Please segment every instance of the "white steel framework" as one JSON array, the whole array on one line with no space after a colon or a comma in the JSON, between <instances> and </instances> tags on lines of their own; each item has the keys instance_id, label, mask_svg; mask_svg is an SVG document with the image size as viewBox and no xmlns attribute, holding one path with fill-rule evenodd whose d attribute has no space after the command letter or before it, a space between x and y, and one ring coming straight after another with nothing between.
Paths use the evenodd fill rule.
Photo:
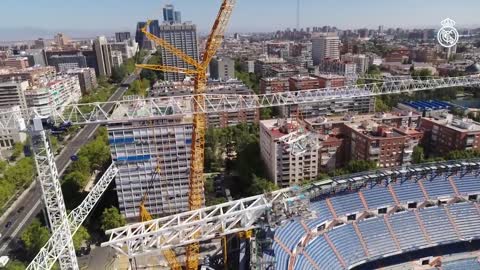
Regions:
<instances>
[{"instance_id":1,"label":"white steel framework","mask_svg":"<svg viewBox=\"0 0 480 270\"><path fill-rule=\"evenodd\" d=\"M176 215L123 227L107 231L106 234L110 234L110 238L108 242L102 244L102 246L109 246L130 257L155 253L161 250L178 246L184 246L193 243L217 238L221 236L249 230L257 227L256 222L263 216L265 216L267 210L272 209L275 204L280 205L283 209L285 215L289 214L287 204L291 204L301 198L298 193L299 189L295 188L288 188L261 195L251 197L200 209L182 213Z\"/></svg>"},{"instance_id":2,"label":"white steel framework","mask_svg":"<svg viewBox=\"0 0 480 270\"><path fill-rule=\"evenodd\" d=\"M40 119L35 118L31 133L32 146L34 154L38 176L37 178L42 189L44 203L48 217L52 232L58 232L57 238L58 244L62 247L58 255L60 266L62 270L74 270L79 269L72 238L72 234L67 222L68 220L67 214L57 170L52 152Z\"/></svg>"},{"instance_id":3,"label":"white steel framework","mask_svg":"<svg viewBox=\"0 0 480 270\"><path fill-rule=\"evenodd\" d=\"M55 121L60 122L69 122L73 124L106 123L118 121L140 120L142 119L149 120L156 117L179 116L207 113L234 112L240 110L254 109L279 106L303 104L332 100L338 100L357 97L368 97L391 94L399 94L453 87L480 86L480 75L472 75L470 76L437 78L437 79L389 81L367 84L297 91L293 91L256 95L218 94L205 94L139 99L83 104L75 104L62 107L62 110L52 110ZM26 112L20 110L6 113L9 117L0 117L0 128L5 128L22 114L32 117L39 116L35 109L30 109ZM123 113L111 113L124 110Z\"/></svg>"},{"instance_id":4,"label":"white steel framework","mask_svg":"<svg viewBox=\"0 0 480 270\"><path fill-rule=\"evenodd\" d=\"M85 220L107 188L113 180L118 172L117 168L113 162L94 187L80 205L69 213L68 218L62 222L62 228L69 228L72 236L75 234ZM27 270L43 270L50 269L54 264L67 245L63 238L64 232L60 230L56 230L52 235L50 239L31 262L27 268Z\"/></svg>"}]
</instances>

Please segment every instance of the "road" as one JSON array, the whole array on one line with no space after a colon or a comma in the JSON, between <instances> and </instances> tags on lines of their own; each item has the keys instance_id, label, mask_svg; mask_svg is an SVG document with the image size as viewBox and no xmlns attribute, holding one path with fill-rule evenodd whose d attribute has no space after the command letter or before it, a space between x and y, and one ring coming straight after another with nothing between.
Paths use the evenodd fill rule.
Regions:
<instances>
[{"instance_id":1,"label":"road","mask_svg":"<svg viewBox=\"0 0 480 270\"><path fill-rule=\"evenodd\" d=\"M42 199L42 193L39 185L36 181L34 185L21 199L15 201L16 209L23 207L23 211L19 213L18 211L12 211L8 217L4 222L0 223L0 256L7 254L18 246L16 239L21 231L41 212L43 206ZM59 175L63 174L71 161L70 157L78 152L81 146L85 145L91 138L99 126L100 125L86 125L64 148L60 154L56 158L56 164ZM109 101L120 100L128 89L127 87L119 87L110 98ZM138 74L133 74L124 79L124 84L130 84L137 78ZM102 108L107 111L111 110L113 105L108 106L106 105ZM7 227L6 228L7 223L11 224ZM147 56L146 61L150 58Z\"/></svg>"}]
</instances>

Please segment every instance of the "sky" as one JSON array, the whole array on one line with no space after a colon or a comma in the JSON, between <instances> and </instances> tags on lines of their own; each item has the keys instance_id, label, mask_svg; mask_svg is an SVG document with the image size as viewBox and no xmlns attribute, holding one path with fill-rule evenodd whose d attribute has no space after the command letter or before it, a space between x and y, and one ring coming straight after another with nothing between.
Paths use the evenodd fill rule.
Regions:
<instances>
[{"instance_id":1,"label":"sky","mask_svg":"<svg viewBox=\"0 0 480 270\"><path fill-rule=\"evenodd\" d=\"M38 36L49 35L57 31L63 31L74 36L107 33L123 30L134 31L136 22L151 18L161 18L162 8L166 3L174 4L177 10L182 11L182 19L192 21L197 24L200 32L207 32L218 10L221 0L84 0L80 1L64 0L1 0L0 33L0 40L7 40L17 37L37 34ZM387 27L403 27L408 28L429 26L433 27L440 26L440 21L448 17L456 21L458 25L471 26L480 26L480 0L475 0L300 0L301 10L300 22L301 27L332 25L342 29L351 28L355 29L365 27L376 28L380 25ZM237 0L237 5L232 16L229 32L256 32L269 31L295 27L297 0Z\"/></svg>"}]
</instances>

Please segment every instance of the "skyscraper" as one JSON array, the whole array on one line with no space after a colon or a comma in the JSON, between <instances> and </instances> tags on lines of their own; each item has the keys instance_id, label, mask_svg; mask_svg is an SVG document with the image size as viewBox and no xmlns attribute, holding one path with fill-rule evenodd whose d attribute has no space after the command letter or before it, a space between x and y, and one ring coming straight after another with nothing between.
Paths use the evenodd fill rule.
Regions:
<instances>
[{"instance_id":1,"label":"skyscraper","mask_svg":"<svg viewBox=\"0 0 480 270\"><path fill-rule=\"evenodd\" d=\"M68 37L64 34L62 33L58 33L54 38L57 45L57 46L62 47L67 45L70 41Z\"/></svg>"},{"instance_id":2,"label":"skyscraper","mask_svg":"<svg viewBox=\"0 0 480 270\"><path fill-rule=\"evenodd\" d=\"M110 46L108 43L107 39L103 36L99 36L94 42L94 50L96 55L98 67L98 72L99 76L110 76L112 71L112 56Z\"/></svg>"},{"instance_id":3,"label":"skyscraper","mask_svg":"<svg viewBox=\"0 0 480 270\"><path fill-rule=\"evenodd\" d=\"M329 33L322 33L317 35L312 38L312 49L313 65L319 65L323 61L328 58L334 60L340 58L340 52L339 48L340 42L339 38L336 33L331 32Z\"/></svg>"},{"instance_id":4,"label":"skyscraper","mask_svg":"<svg viewBox=\"0 0 480 270\"><path fill-rule=\"evenodd\" d=\"M126 40L129 40L131 37L130 32L117 32L115 33L116 41L117 42L122 42Z\"/></svg>"},{"instance_id":5,"label":"skyscraper","mask_svg":"<svg viewBox=\"0 0 480 270\"><path fill-rule=\"evenodd\" d=\"M194 24L182 23L184 24L166 24L160 25L159 37L165 40L188 55L192 58L198 61L199 57L198 48L198 41L196 27ZM162 61L163 65L178 67L179 68L194 69L194 67L185 63L185 62L174 55L169 51L162 47L161 49ZM180 81L185 78L185 74L173 73L165 73L165 80L170 81Z\"/></svg>"},{"instance_id":6,"label":"skyscraper","mask_svg":"<svg viewBox=\"0 0 480 270\"><path fill-rule=\"evenodd\" d=\"M166 5L163 9L163 14L164 22L171 23L169 24L181 23L181 12L179 11L175 11L173 5L169 4L170 5Z\"/></svg>"}]
</instances>

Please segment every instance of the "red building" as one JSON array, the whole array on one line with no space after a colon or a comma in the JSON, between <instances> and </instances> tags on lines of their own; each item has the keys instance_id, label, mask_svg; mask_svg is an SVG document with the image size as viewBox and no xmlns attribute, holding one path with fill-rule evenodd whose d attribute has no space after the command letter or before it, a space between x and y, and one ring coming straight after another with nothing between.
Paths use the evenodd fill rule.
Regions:
<instances>
[{"instance_id":1,"label":"red building","mask_svg":"<svg viewBox=\"0 0 480 270\"><path fill-rule=\"evenodd\" d=\"M323 74L315 76L318 78L320 88L335 87L341 87L345 85L346 80L344 76L342 76L331 74Z\"/></svg>"},{"instance_id":2,"label":"red building","mask_svg":"<svg viewBox=\"0 0 480 270\"><path fill-rule=\"evenodd\" d=\"M262 78L260 81L260 93L263 94L273 93L289 91L289 79L287 78L269 77L271 78Z\"/></svg>"},{"instance_id":3,"label":"red building","mask_svg":"<svg viewBox=\"0 0 480 270\"><path fill-rule=\"evenodd\" d=\"M301 75L295 75L297 76L290 77L289 80L289 85L290 91L298 91L303 90L316 89L321 88L319 79L316 77L305 75L307 76Z\"/></svg>"}]
</instances>

